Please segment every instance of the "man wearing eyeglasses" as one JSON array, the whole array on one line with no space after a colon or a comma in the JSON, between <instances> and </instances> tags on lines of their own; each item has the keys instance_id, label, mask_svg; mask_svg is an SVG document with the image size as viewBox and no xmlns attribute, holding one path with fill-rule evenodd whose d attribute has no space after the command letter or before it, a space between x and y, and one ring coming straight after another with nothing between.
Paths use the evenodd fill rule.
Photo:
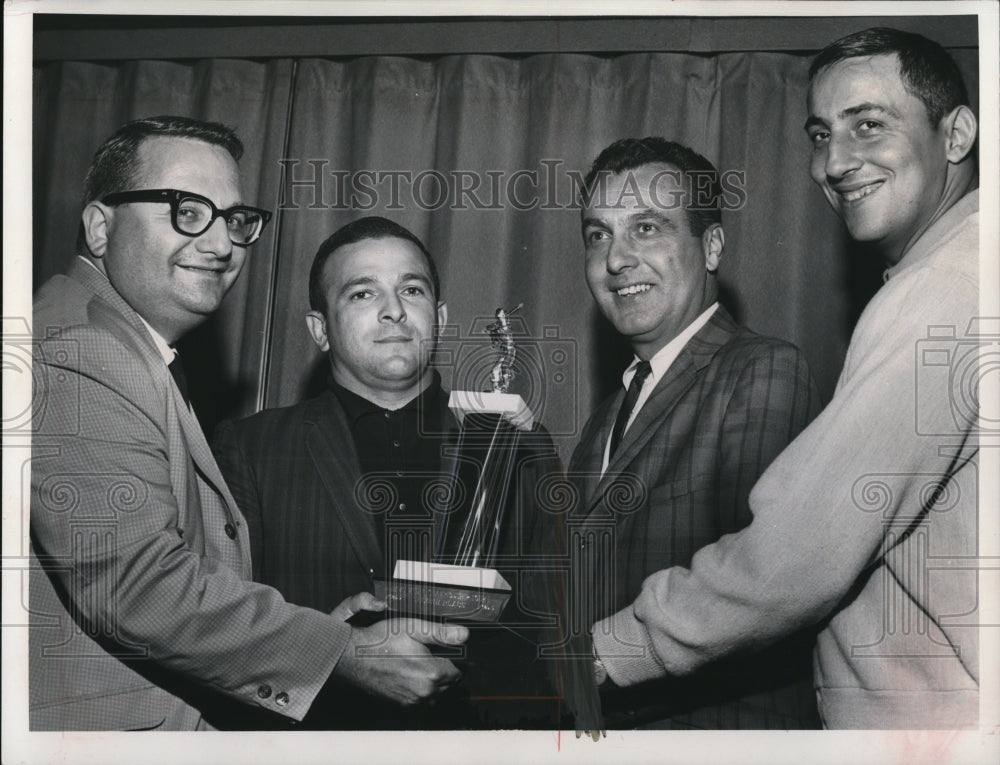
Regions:
<instances>
[{"instance_id":1,"label":"man wearing eyeglasses","mask_svg":"<svg viewBox=\"0 0 1000 765\"><path fill-rule=\"evenodd\" d=\"M125 124L97 152L87 176L78 255L68 273L48 281L36 294L31 502L29 723L32 730L211 729L236 701L300 721L325 683L334 676L367 688L371 654L396 683L378 686L383 695L411 704L458 679L449 661L414 661L414 640L452 644L465 640L466 628L413 621L353 629L344 621L365 597L349 598L330 614L288 604L276 590L252 582L247 526L215 463L177 375L173 345L216 310L241 271L248 246L258 239L270 213L243 204L237 164L243 145L227 127L186 118L156 117Z\"/></svg>"}]
</instances>

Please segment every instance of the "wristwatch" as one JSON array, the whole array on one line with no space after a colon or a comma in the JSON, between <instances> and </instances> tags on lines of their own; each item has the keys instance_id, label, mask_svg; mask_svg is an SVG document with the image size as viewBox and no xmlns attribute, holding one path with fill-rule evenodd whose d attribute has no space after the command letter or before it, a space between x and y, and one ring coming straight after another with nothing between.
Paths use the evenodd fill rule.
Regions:
<instances>
[{"instance_id":1,"label":"wristwatch","mask_svg":"<svg viewBox=\"0 0 1000 765\"><path fill-rule=\"evenodd\" d=\"M603 662L597 654L596 647L592 644L592 658L594 678L596 686L600 687L605 684L608 678L608 672Z\"/></svg>"}]
</instances>

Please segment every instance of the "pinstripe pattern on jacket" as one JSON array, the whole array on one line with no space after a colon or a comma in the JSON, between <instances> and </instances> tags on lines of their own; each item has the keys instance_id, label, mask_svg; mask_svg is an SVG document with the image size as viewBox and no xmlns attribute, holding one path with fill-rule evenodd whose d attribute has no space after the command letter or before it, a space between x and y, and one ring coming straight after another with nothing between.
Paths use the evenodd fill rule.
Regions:
<instances>
[{"instance_id":1,"label":"pinstripe pattern on jacket","mask_svg":"<svg viewBox=\"0 0 1000 765\"><path fill-rule=\"evenodd\" d=\"M603 450L624 393L620 391L603 402L586 424L570 465L570 478L577 484L580 503L568 526L581 538L568 549L579 549L575 567L582 592L577 619L582 629L628 605L639 593L643 580L652 573L676 565L688 565L696 550L747 525L751 519L748 503L749 491L765 468L819 411L820 401L803 356L793 345L740 328L722 306L687 343L639 412L602 477ZM735 661L683 680L651 683L602 695L610 727L626 727L641 723L667 727L748 728L791 728L816 725L809 659L811 636L802 636L765 655Z\"/></svg>"}]
</instances>

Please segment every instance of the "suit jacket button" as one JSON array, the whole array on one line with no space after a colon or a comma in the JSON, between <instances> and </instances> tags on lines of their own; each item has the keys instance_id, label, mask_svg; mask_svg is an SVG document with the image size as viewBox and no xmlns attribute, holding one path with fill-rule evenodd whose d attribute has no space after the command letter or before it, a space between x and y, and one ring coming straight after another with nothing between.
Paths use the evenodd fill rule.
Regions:
<instances>
[{"instance_id":1,"label":"suit jacket button","mask_svg":"<svg viewBox=\"0 0 1000 765\"><path fill-rule=\"evenodd\" d=\"M232 539L236 539L236 531L235 527L231 524L227 523L224 528L225 533L228 538Z\"/></svg>"},{"instance_id":2,"label":"suit jacket button","mask_svg":"<svg viewBox=\"0 0 1000 765\"><path fill-rule=\"evenodd\" d=\"M289 700L289 695L285 692L279 692L275 697L275 703L280 706L284 706L288 704Z\"/></svg>"},{"instance_id":3,"label":"suit jacket button","mask_svg":"<svg viewBox=\"0 0 1000 765\"><path fill-rule=\"evenodd\" d=\"M264 684L259 687L257 691L258 697L262 699L266 699L272 695L272 688L268 685Z\"/></svg>"}]
</instances>

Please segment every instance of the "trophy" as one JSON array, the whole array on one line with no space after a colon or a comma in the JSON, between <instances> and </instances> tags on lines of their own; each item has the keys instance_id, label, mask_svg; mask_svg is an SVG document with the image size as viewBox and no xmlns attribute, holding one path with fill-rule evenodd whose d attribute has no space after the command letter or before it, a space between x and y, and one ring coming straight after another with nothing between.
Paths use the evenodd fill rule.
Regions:
<instances>
[{"instance_id":1,"label":"trophy","mask_svg":"<svg viewBox=\"0 0 1000 765\"><path fill-rule=\"evenodd\" d=\"M454 467L450 475L452 500L439 527L432 561L398 560L390 581L375 581L375 595L388 603L389 611L438 620L451 619L478 622L498 622L513 590L502 574L494 568L512 498L520 432L533 429L534 416L521 396L507 392L514 375L515 345L508 317L521 307L521 303L509 312L497 308L494 322L486 330L498 357L490 372L490 391L452 391L448 405L460 423L458 440L453 451Z\"/></svg>"}]
</instances>

